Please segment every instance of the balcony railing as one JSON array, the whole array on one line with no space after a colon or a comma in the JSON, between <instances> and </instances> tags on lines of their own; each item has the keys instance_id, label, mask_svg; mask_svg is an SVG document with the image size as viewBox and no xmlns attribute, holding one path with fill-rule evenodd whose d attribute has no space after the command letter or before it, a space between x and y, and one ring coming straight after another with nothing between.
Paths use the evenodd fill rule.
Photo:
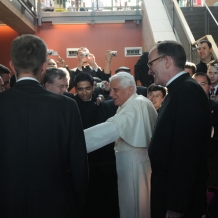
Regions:
<instances>
[{"instance_id":1,"label":"balcony railing","mask_svg":"<svg viewBox=\"0 0 218 218\"><path fill-rule=\"evenodd\" d=\"M36 1L40 3L42 12L43 11L66 12L91 11L121 11L125 10L129 11L134 10L140 10L141 4L141 0L82 0L84 1L78 0L42 0L40 1Z\"/></svg>"}]
</instances>

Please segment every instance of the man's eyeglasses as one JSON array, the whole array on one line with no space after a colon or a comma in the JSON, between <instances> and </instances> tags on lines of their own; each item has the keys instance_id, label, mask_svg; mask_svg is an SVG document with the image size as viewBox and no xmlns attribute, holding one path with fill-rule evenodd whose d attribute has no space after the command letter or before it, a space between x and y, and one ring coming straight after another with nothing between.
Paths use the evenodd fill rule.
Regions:
<instances>
[{"instance_id":1,"label":"man's eyeglasses","mask_svg":"<svg viewBox=\"0 0 218 218\"><path fill-rule=\"evenodd\" d=\"M59 86L51 83L51 85L53 85L60 89L60 90L67 89L68 89L69 86L67 85L59 85Z\"/></svg>"},{"instance_id":2,"label":"man's eyeglasses","mask_svg":"<svg viewBox=\"0 0 218 218\"><path fill-rule=\"evenodd\" d=\"M165 55L162 55L157 58L147 63L147 65L149 68L150 70L150 67L153 65L151 64L161 58L165 57Z\"/></svg>"}]
</instances>

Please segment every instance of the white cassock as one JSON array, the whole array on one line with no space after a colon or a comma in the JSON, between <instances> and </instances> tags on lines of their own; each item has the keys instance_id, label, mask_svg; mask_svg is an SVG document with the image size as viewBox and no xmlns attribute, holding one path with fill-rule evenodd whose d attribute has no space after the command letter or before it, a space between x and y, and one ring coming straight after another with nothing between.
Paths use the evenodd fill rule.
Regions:
<instances>
[{"instance_id":1,"label":"white cassock","mask_svg":"<svg viewBox=\"0 0 218 218\"><path fill-rule=\"evenodd\" d=\"M118 108L116 115L110 118L104 123L95 126L88 129L84 130L86 142L87 151L90 152L102 147L116 140L115 146L116 162L116 166L118 178L118 192L119 198L120 218L150 218L150 185L151 167L147 149L150 141L157 116L157 113L151 101L141 95L133 94L123 105Z\"/></svg>"}]
</instances>

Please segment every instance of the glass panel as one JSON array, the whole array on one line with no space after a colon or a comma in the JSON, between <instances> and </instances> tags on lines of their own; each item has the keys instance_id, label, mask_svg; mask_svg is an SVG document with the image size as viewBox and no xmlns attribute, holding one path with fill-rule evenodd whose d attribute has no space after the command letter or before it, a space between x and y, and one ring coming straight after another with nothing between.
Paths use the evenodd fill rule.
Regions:
<instances>
[{"instance_id":1,"label":"glass panel","mask_svg":"<svg viewBox=\"0 0 218 218\"><path fill-rule=\"evenodd\" d=\"M141 0L40 0L42 5L40 9L47 11L75 11L92 11L93 9L97 11L101 11L122 10L136 10L140 8L141 4ZM38 3L39 0L37 0Z\"/></svg>"}]
</instances>

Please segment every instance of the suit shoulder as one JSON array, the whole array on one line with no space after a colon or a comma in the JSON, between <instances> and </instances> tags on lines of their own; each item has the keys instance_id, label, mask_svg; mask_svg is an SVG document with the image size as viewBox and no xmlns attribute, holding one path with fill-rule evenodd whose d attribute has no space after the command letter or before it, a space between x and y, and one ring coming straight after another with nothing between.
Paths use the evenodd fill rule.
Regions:
<instances>
[{"instance_id":1,"label":"suit shoulder","mask_svg":"<svg viewBox=\"0 0 218 218\"><path fill-rule=\"evenodd\" d=\"M49 91L48 91L46 95L45 94L44 98L51 102L57 103L58 105L58 103L61 104L62 102L66 104L68 103L69 104L75 104L76 106L76 101L73 99L67 96L59 94L53 93ZM46 89L45 91L47 91Z\"/></svg>"}]
</instances>

